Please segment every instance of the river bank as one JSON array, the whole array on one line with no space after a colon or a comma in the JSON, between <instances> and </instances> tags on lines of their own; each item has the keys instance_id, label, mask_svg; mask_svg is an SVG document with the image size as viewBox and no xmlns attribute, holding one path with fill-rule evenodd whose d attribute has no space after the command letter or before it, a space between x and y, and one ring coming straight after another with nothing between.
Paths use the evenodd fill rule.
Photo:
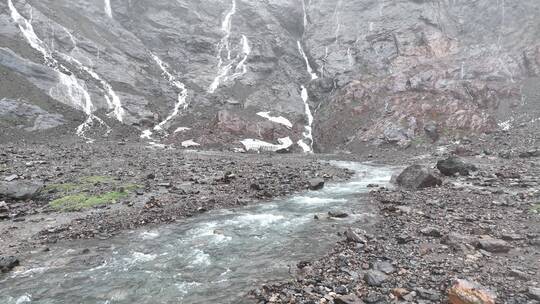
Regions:
<instances>
[{"instance_id":1,"label":"river bank","mask_svg":"<svg viewBox=\"0 0 540 304\"><path fill-rule=\"evenodd\" d=\"M540 204L539 182L540 170L534 147L514 146L494 154L487 154L469 145L469 156L463 156L464 160L476 166L479 170L470 176L444 177L440 187L417 190L395 189L375 189L370 194L370 200L381 216L373 231L363 231L361 225L352 225L341 232L339 241L324 258L299 262L290 280L277 284L266 285L252 292L253 297L261 303L344 303L348 304L367 303L448 303L449 289L458 280L465 280L490 297L476 303L491 303L489 299L502 303L538 303L540 282ZM412 158L404 164L418 163L432 168L447 152ZM490 147L489 143L483 143L482 148Z\"/></svg>"},{"instance_id":2,"label":"river bank","mask_svg":"<svg viewBox=\"0 0 540 304\"><path fill-rule=\"evenodd\" d=\"M128 144L121 142L99 142L91 145L81 144L0 145L2 158L0 168L1 182L9 183L37 182L42 187L40 192L21 200L5 199L6 209L0 222L0 256L14 255L20 258L33 251L46 249L48 244L67 239L108 238L123 231L140 227L172 223L182 218L194 216L216 209L240 207L285 196L308 189L310 179L322 178L328 182L346 180L352 172L321 163L310 157L287 155L256 155L162 149L157 149L136 143Z\"/></svg>"}]
</instances>

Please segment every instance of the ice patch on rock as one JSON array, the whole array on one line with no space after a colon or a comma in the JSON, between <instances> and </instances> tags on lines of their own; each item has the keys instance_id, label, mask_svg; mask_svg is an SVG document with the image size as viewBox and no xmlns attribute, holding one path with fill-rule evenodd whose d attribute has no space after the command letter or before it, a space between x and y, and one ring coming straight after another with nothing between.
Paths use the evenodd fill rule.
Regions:
<instances>
[{"instance_id":1,"label":"ice patch on rock","mask_svg":"<svg viewBox=\"0 0 540 304\"><path fill-rule=\"evenodd\" d=\"M279 138L278 140L279 144L274 144L266 142L261 140L255 139L245 139L241 141L246 151L254 151L258 152L265 151L275 152L276 151L290 148L293 144L293 143L289 136L284 138Z\"/></svg>"},{"instance_id":2,"label":"ice patch on rock","mask_svg":"<svg viewBox=\"0 0 540 304\"><path fill-rule=\"evenodd\" d=\"M258 112L257 115L261 117L265 118L273 122L284 125L290 129L293 125L292 124L288 119L281 116L272 116L271 117L270 112Z\"/></svg>"}]
</instances>

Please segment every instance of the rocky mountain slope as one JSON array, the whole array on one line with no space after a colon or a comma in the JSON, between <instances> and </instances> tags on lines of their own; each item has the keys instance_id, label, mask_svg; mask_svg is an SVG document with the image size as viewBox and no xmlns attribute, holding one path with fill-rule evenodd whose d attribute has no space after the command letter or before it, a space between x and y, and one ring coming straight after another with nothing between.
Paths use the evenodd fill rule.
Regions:
<instances>
[{"instance_id":1,"label":"rocky mountain slope","mask_svg":"<svg viewBox=\"0 0 540 304\"><path fill-rule=\"evenodd\" d=\"M65 0L1 0L0 6L0 126L6 130L0 137L5 142L23 137L35 140L56 136L78 135L82 140L91 141L107 136L188 147L199 145L208 148L276 150L286 148L307 152L357 151L368 143L409 145L416 142L448 141L470 134L509 128L538 119L538 84L540 69L540 32L537 21L540 10L536 0L466 1L304 0L158 1L108 0L101 1Z\"/></svg>"}]
</instances>

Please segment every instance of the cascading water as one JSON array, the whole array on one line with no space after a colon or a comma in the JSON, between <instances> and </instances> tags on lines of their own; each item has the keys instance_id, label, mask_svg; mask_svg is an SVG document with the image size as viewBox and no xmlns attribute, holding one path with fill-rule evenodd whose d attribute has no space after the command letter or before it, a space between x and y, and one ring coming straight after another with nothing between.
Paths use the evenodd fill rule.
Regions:
<instances>
[{"instance_id":1,"label":"cascading water","mask_svg":"<svg viewBox=\"0 0 540 304\"><path fill-rule=\"evenodd\" d=\"M94 79L100 83L104 92L104 97L110 109L114 109L109 115L115 117L119 122L123 122L125 112L122 106L121 100L113 89L111 85L100 76L92 69L86 66L81 62L73 57L73 56L58 52L59 55L67 61L73 63L80 69L84 71L90 75ZM62 29L68 34L73 45L73 50L72 48L71 53L75 52L79 50L75 37L65 28Z\"/></svg>"},{"instance_id":2,"label":"cascading water","mask_svg":"<svg viewBox=\"0 0 540 304\"><path fill-rule=\"evenodd\" d=\"M112 10L110 0L104 0L104 9L106 14L109 18L113 18Z\"/></svg>"},{"instance_id":3,"label":"cascading water","mask_svg":"<svg viewBox=\"0 0 540 304\"><path fill-rule=\"evenodd\" d=\"M336 234L354 223L355 227L366 229L375 222L376 213L365 194L369 191L368 184L388 185L393 171L389 168L353 163L336 163L337 165L355 170L356 174L350 181L340 184L330 184L320 191L300 193L293 197L233 210L216 211L180 221L172 225L134 231L106 240L83 240L51 245L50 251L38 253L25 261L24 267L0 280L0 303L7 304L33 303L48 304L76 303L81 304L176 303L204 304L209 303L247 303L245 295L250 290L270 281L287 279L291 268L299 262L322 256L337 241ZM344 211L350 215L344 219L335 219L322 216L330 211ZM313 218L317 213L319 220Z\"/></svg>"},{"instance_id":4,"label":"cascading water","mask_svg":"<svg viewBox=\"0 0 540 304\"><path fill-rule=\"evenodd\" d=\"M231 8L227 13L222 23L221 30L225 33L218 45L217 60L218 58L217 74L210 86L209 85L208 93L214 93L221 84L227 81L236 79L247 73L246 61L251 53L251 48L247 36L243 35L240 42L241 46L240 50L234 58L232 58L232 51L230 42L230 38L232 29L232 19L236 12L237 7L236 0L232 0L232 4ZM234 74L229 75L232 69Z\"/></svg>"},{"instance_id":5,"label":"cascading water","mask_svg":"<svg viewBox=\"0 0 540 304\"><path fill-rule=\"evenodd\" d=\"M180 109L185 110L189 107L189 103L187 99L188 93L187 89L184 83L180 82L177 78L170 73L168 69L168 65L163 62L160 58L153 54L150 54L152 58L160 68L162 72L162 75L166 77L169 82L174 88L178 90L178 97L172 112L160 123L154 127L154 130L158 131L163 129L171 120L179 114Z\"/></svg>"},{"instance_id":6,"label":"cascading water","mask_svg":"<svg viewBox=\"0 0 540 304\"><path fill-rule=\"evenodd\" d=\"M76 134L90 142L94 141L84 135L93 125L95 121L107 128L107 135L110 131L110 127L102 120L93 114L95 109L90 96L83 81L83 85L68 68L61 64L52 56L52 51L47 46L36 34L30 21L23 17L14 6L12 0L7 0L11 17L18 26L21 32L30 46L40 52L44 59L45 63L57 73L59 83L54 87L49 90L49 95L55 99L72 106L83 111L88 117L77 129Z\"/></svg>"},{"instance_id":7,"label":"cascading water","mask_svg":"<svg viewBox=\"0 0 540 304\"><path fill-rule=\"evenodd\" d=\"M313 135L313 123L314 119L310 108L309 101L309 93L306 87L303 84L301 87L301 97L304 105L304 109L305 115L308 120L308 124L305 126L303 134L303 139L300 139L297 143L302 149L306 153L313 153L313 146L314 142ZM311 77L311 81L318 79L318 75L317 74L312 67L300 41L297 41L298 50L305 62L307 71ZM304 20L304 33L307 25L307 14L305 2L306 1L302 0L302 4Z\"/></svg>"},{"instance_id":8,"label":"cascading water","mask_svg":"<svg viewBox=\"0 0 540 304\"><path fill-rule=\"evenodd\" d=\"M83 111L88 117L77 129L76 134L90 142L94 140L84 135L96 122L106 128L105 136L111 132L111 128L101 119L92 113L96 110L84 81L79 80L72 71L60 63L53 57L53 53L58 54L61 58L74 65L79 69L85 72L101 84L106 102L113 111L111 115L115 117L118 121L123 122L123 118L125 114L120 99L113 89L111 85L90 68L71 55L60 52L48 47L36 34L30 21L23 17L14 6L12 0L8 0L8 6L10 10L11 17L18 26L21 32L30 46L41 53L46 64L58 73L59 84L49 90L49 95L53 98L75 107ZM73 45L71 52L80 52L75 38L66 28L61 27L68 35Z\"/></svg>"}]
</instances>

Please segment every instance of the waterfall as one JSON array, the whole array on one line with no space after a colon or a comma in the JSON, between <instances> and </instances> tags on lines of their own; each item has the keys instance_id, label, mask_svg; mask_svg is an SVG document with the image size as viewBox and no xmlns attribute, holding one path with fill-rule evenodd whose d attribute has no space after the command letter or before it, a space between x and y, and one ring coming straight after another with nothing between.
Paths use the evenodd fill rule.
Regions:
<instances>
[{"instance_id":1,"label":"waterfall","mask_svg":"<svg viewBox=\"0 0 540 304\"><path fill-rule=\"evenodd\" d=\"M298 145L302 148L305 153L313 153L313 141L314 143L312 132L312 127L314 119L308 102L309 98L308 90L302 84L301 89L301 97L303 101L305 109L305 114L308 119L308 123L305 127L303 134L304 139L297 141Z\"/></svg>"},{"instance_id":2,"label":"waterfall","mask_svg":"<svg viewBox=\"0 0 540 304\"><path fill-rule=\"evenodd\" d=\"M234 80L242 76L247 73L246 61L251 53L251 48L247 36L243 35L240 42L240 50L234 58L232 58L232 52L230 38L232 31L232 18L236 12L237 7L236 4L236 0L232 0L231 8L227 13L222 23L221 30L225 33L218 45L217 57L218 61L217 70L217 74L208 89L208 93L214 93L221 84L225 82ZM232 69L232 75L229 75Z\"/></svg>"},{"instance_id":3,"label":"waterfall","mask_svg":"<svg viewBox=\"0 0 540 304\"><path fill-rule=\"evenodd\" d=\"M311 80L315 80L318 79L318 76L314 71L304 50L300 41L297 41L297 43L298 49L304 60L306 64L306 68L311 77Z\"/></svg>"},{"instance_id":4,"label":"waterfall","mask_svg":"<svg viewBox=\"0 0 540 304\"><path fill-rule=\"evenodd\" d=\"M104 9L106 14L109 18L113 18L111 5L110 0L104 0Z\"/></svg>"},{"instance_id":5,"label":"waterfall","mask_svg":"<svg viewBox=\"0 0 540 304\"><path fill-rule=\"evenodd\" d=\"M185 84L176 79L177 78L168 71L168 67L160 58L153 54L150 54L152 58L160 68L163 76L165 76L171 85L178 90L178 97L172 112L160 123L154 127L154 130L158 131L163 129L164 126L176 116L178 115L181 109L186 110L189 105L187 100L188 94Z\"/></svg>"},{"instance_id":6,"label":"waterfall","mask_svg":"<svg viewBox=\"0 0 540 304\"><path fill-rule=\"evenodd\" d=\"M231 50L229 40L231 34L232 22L232 18L236 11L236 0L232 0L232 4L231 9L227 13L222 23L221 29L225 34L222 38L218 45L218 52L217 56L218 60L218 73L211 85L208 91L212 94L219 86L222 78L226 76L232 67L232 62L224 66L224 62L222 54L225 49L226 55L226 60L231 61Z\"/></svg>"},{"instance_id":7,"label":"waterfall","mask_svg":"<svg viewBox=\"0 0 540 304\"><path fill-rule=\"evenodd\" d=\"M121 100L113 89L111 85L100 76L92 69L86 66L81 62L72 56L59 52L59 55L66 60L76 65L80 69L84 71L89 74L92 78L100 83L104 92L104 97L110 109L114 109L109 115L115 117L118 121L123 122L123 118L125 114L125 112L122 106ZM65 28L62 29L68 34L73 45L73 48L71 52L78 50L77 42L74 36Z\"/></svg>"},{"instance_id":8,"label":"waterfall","mask_svg":"<svg viewBox=\"0 0 540 304\"><path fill-rule=\"evenodd\" d=\"M21 32L30 46L41 53L47 65L57 72L58 84L49 90L49 95L53 98L82 110L88 117L77 129L76 134L90 142L94 140L85 136L85 132L89 130L95 122L108 128L106 134L110 133L111 129L105 122L93 114L95 108L92 102L90 95L87 90L84 82L80 83L76 76L65 66L59 63L52 55L52 53L47 46L36 34L31 23L18 12L11 0L7 0L11 17L18 26ZM71 57L64 54L59 54L64 56Z\"/></svg>"}]
</instances>

